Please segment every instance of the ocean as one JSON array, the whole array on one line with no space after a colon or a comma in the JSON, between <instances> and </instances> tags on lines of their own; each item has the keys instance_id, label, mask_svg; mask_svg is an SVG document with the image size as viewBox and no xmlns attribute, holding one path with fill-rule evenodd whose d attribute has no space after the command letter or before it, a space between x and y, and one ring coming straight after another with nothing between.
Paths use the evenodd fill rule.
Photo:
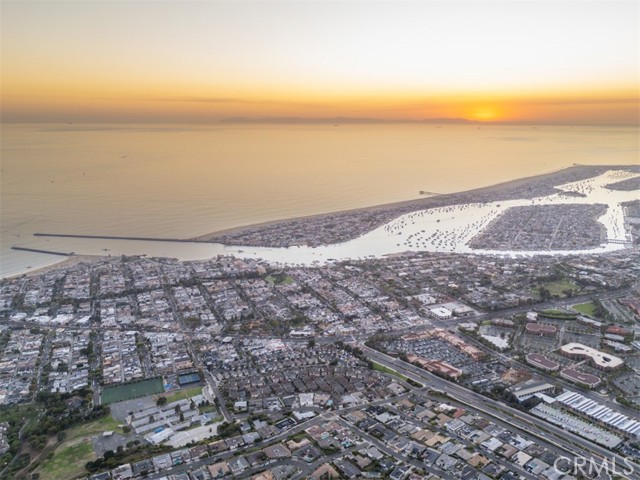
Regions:
<instances>
[{"instance_id":1,"label":"ocean","mask_svg":"<svg viewBox=\"0 0 640 480\"><path fill-rule=\"evenodd\" d=\"M184 258L205 258L213 253L208 245L176 244L34 237L35 232L76 234L185 238L255 223L415 199L421 191L448 193L491 185L510 180L554 171L576 164L595 165L639 164L640 140L637 128L609 127L558 127L394 124L350 125L150 125L112 124L78 125L3 124L1 128L0 199L0 276L14 275L59 261L61 257L11 250L13 246L89 254L143 253Z\"/></svg>"}]
</instances>

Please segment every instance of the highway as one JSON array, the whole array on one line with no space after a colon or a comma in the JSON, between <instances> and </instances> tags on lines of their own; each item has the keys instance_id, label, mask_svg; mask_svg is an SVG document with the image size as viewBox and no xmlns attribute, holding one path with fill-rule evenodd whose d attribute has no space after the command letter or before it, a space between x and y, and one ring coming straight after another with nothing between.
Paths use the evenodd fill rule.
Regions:
<instances>
[{"instance_id":1,"label":"highway","mask_svg":"<svg viewBox=\"0 0 640 480\"><path fill-rule=\"evenodd\" d=\"M459 402L469 406L489 416L507 422L536 437L546 443L550 443L568 452L573 456L598 457L614 461L619 465L624 465L625 458L607 449L563 429L559 428L536 417L484 396L476 393L461 386L443 379L401 360L389 356L365 346L361 346L367 358L394 369L400 373L416 381L423 383L433 389L440 390ZM640 465L632 463L636 473L628 477L640 480Z\"/></svg>"}]
</instances>

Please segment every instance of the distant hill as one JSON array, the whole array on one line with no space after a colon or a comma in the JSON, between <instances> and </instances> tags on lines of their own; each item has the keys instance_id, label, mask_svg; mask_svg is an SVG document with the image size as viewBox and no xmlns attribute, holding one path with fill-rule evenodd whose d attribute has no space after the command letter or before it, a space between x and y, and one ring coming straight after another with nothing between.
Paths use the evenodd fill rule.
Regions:
<instances>
[{"instance_id":1,"label":"distant hill","mask_svg":"<svg viewBox=\"0 0 640 480\"><path fill-rule=\"evenodd\" d=\"M389 119L391 120L361 117L338 117L320 118L298 117L264 117L260 118L240 117L228 117L220 120L220 123L232 123L236 124L247 123L274 124L292 123L305 124L376 124L399 123L428 124L474 124L482 122L476 122L463 118L431 118L415 120L397 119Z\"/></svg>"}]
</instances>

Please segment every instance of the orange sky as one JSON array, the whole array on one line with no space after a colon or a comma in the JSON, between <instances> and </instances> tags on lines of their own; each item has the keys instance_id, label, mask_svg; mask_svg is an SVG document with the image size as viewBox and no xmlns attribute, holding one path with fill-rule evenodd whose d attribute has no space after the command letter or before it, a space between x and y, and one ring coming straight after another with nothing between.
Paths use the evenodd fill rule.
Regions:
<instances>
[{"instance_id":1,"label":"orange sky","mask_svg":"<svg viewBox=\"0 0 640 480\"><path fill-rule=\"evenodd\" d=\"M443 2L169 2L62 2L2 1L2 71L1 104L3 121L213 121L229 117L361 117L384 119L464 118L480 121L579 124L638 124L639 100L639 7L637 2L525 1L493 2L455 1Z\"/></svg>"}]
</instances>

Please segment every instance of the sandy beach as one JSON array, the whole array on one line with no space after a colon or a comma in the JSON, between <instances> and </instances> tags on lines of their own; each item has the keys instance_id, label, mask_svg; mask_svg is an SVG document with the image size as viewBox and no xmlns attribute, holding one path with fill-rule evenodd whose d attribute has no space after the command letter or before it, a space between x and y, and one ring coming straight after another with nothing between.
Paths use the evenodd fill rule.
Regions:
<instances>
[{"instance_id":1,"label":"sandy beach","mask_svg":"<svg viewBox=\"0 0 640 480\"><path fill-rule=\"evenodd\" d=\"M26 272L8 276L4 278L13 278L23 276L37 276L61 269L67 269L82 263L93 263L109 257L97 255L85 255L81 254L77 255L74 254L60 261L44 266L26 271Z\"/></svg>"}]
</instances>

